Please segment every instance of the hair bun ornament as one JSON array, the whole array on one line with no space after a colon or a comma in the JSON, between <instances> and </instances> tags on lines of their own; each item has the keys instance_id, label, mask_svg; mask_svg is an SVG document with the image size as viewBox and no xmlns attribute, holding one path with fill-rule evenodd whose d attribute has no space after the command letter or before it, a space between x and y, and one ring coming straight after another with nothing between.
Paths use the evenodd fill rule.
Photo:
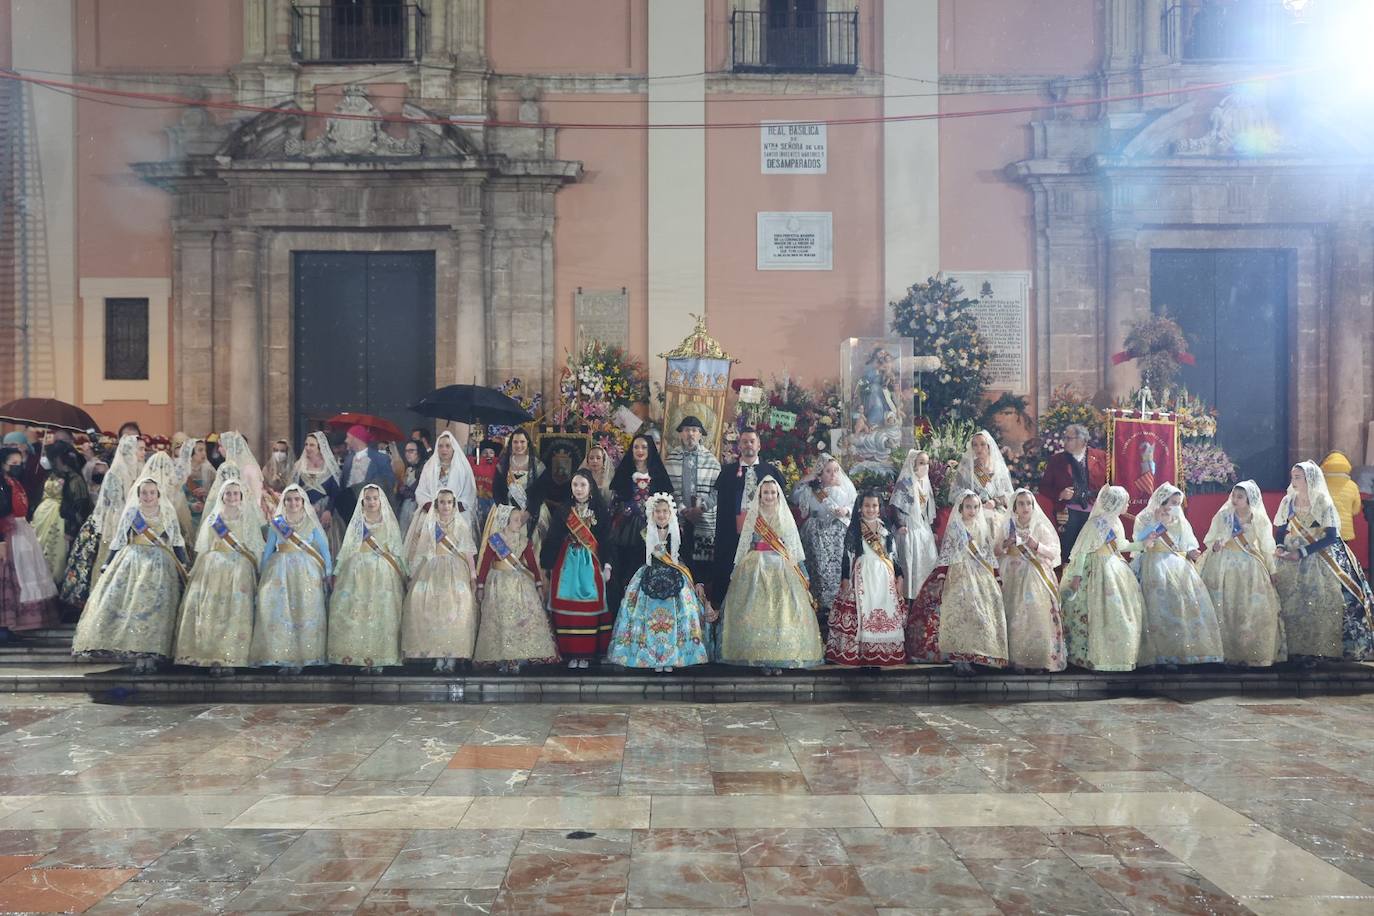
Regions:
<instances>
[{"instance_id":1,"label":"hair bun ornament","mask_svg":"<svg viewBox=\"0 0 1374 916\"><path fill-rule=\"evenodd\" d=\"M659 492L650 495L646 503L651 505L660 501L665 501L669 504L670 510L676 513L678 507L673 494L668 492Z\"/></svg>"}]
</instances>

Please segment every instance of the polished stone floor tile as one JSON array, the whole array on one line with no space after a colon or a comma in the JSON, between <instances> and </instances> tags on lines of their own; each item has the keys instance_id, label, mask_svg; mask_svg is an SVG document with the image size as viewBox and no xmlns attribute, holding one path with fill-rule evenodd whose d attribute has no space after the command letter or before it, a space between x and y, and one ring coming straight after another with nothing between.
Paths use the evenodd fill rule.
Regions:
<instances>
[{"instance_id":1,"label":"polished stone floor tile","mask_svg":"<svg viewBox=\"0 0 1374 916\"><path fill-rule=\"evenodd\" d=\"M535 829L549 828L580 829L649 827L650 798L646 796L620 796L614 797L553 798L519 797L479 797L473 800L460 825L465 828L512 828Z\"/></svg>"},{"instance_id":2,"label":"polished stone floor tile","mask_svg":"<svg viewBox=\"0 0 1374 916\"><path fill-rule=\"evenodd\" d=\"M499 893L497 889L442 889L388 888L378 887L371 892L358 909L354 911L355 916L441 916L490 913Z\"/></svg>"},{"instance_id":3,"label":"polished stone floor tile","mask_svg":"<svg viewBox=\"0 0 1374 916\"><path fill-rule=\"evenodd\" d=\"M312 829L421 828L437 829L457 826L473 798L464 796L429 796L418 798L390 796L373 797L357 796L278 796L261 800L234 819L229 826L243 828L308 828Z\"/></svg>"},{"instance_id":4,"label":"polished stone floor tile","mask_svg":"<svg viewBox=\"0 0 1374 916\"><path fill-rule=\"evenodd\" d=\"M1224 891L1235 896L1349 896L1366 898L1374 911L1374 889L1277 835L1257 826L1243 827L1174 826L1141 828L1145 833L1167 850L1208 878Z\"/></svg>"},{"instance_id":5,"label":"polished stone floor tile","mask_svg":"<svg viewBox=\"0 0 1374 916\"><path fill-rule=\"evenodd\" d=\"M539 761L543 749L543 745L498 745L494 746L474 745L464 745L455 752L446 765L450 768L473 769L530 769Z\"/></svg>"},{"instance_id":6,"label":"polished stone floor tile","mask_svg":"<svg viewBox=\"0 0 1374 916\"><path fill-rule=\"evenodd\" d=\"M1072 862L1065 858L1044 860L1030 859L978 859L966 861L966 866L985 891L994 898L1005 913L1031 913L1094 914L1098 916L1127 916L1130 911L1124 904L1101 887Z\"/></svg>"},{"instance_id":7,"label":"polished stone floor tile","mask_svg":"<svg viewBox=\"0 0 1374 916\"><path fill-rule=\"evenodd\" d=\"M800 867L785 866L743 869L753 913L826 913L835 916L876 916L876 906L870 898L857 870L852 866L828 866Z\"/></svg>"},{"instance_id":8,"label":"polished stone floor tile","mask_svg":"<svg viewBox=\"0 0 1374 916\"><path fill-rule=\"evenodd\" d=\"M740 829L734 831L739 856L744 867L801 867L849 864L849 856L836 830L827 828L764 828L760 829Z\"/></svg>"},{"instance_id":9,"label":"polished stone floor tile","mask_svg":"<svg viewBox=\"0 0 1374 916\"><path fill-rule=\"evenodd\" d=\"M1062 814L1066 823L1085 825L1119 826L1170 825L1224 826L1243 826L1250 823L1249 819L1213 799L1199 793L1138 792L1131 793L1041 794L1043 800Z\"/></svg>"},{"instance_id":10,"label":"polished stone floor tile","mask_svg":"<svg viewBox=\"0 0 1374 916\"><path fill-rule=\"evenodd\" d=\"M189 828L174 830L134 829L100 829L85 831L60 845L37 863L36 868L145 868L185 839L191 832Z\"/></svg>"},{"instance_id":11,"label":"polished stone floor tile","mask_svg":"<svg viewBox=\"0 0 1374 916\"><path fill-rule=\"evenodd\" d=\"M304 834L299 830L245 829L246 828L198 830L167 851L143 871L139 880L162 882L224 883L251 882L275 861Z\"/></svg>"},{"instance_id":12,"label":"polished stone floor tile","mask_svg":"<svg viewBox=\"0 0 1374 916\"><path fill-rule=\"evenodd\" d=\"M521 831L517 830L416 830L377 883L377 888L436 889L500 889L511 859L520 841Z\"/></svg>"},{"instance_id":13,"label":"polished stone floor tile","mask_svg":"<svg viewBox=\"0 0 1374 916\"><path fill-rule=\"evenodd\" d=\"M30 804L6 817L0 824L4 829L85 827L94 828L163 828L186 827L191 828L224 826L257 801L256 796L86 796L50 797Z\"/></svg>"},{"instance_id":14,"label":"polished stone floor tile","mask_svg":"<svg viewBox=\"0 0 1374 916\"><path fill-rule=\"evenodd\" d=\"M873 814L860 796L834 796L812 797L786 796L717 796L713 797L655 796L653 800L652 826L656 828L681 827L711 827L756 829L770 827L832 827L878 826Z\"/></svg>"},{"instance_id":15,"label":"polished stone floor tile","mask_svg":"<svg viewBox=\"0 0 1374 916\"><path fill-rule=\"evenodd\" d=\"M0 882L0 912L20 913L43 912L81 912L88 909L138 874L138 869L58 868L29 868L17 872Z\"/></svg>"},{"instance_id":16,"label":"polished stone floor tile","mask_svg":"<svg viewBox=\"0 0 1374 916\"><path fill-rule=\"evenodd\" d=\"M1068 823L1064 816L1036 794L977 795L945 794L941 795L868 795L865 799L882 827L1009 826L1054 826Z\"/></svg>"},{"instance_id":17,"label":"polished stone floor tile","mask_svg":"<svg viewBox=\"0 0 1374 916\"><path fill-rule=\"evenodd\" d=\"M180 882L148 881L140 879L122 885L86 912L90 916L127 916L132 913L141 916L207 916L224 912L231 902L246 889L246 883L185 881Z\"/></svg>"}]
</instances>

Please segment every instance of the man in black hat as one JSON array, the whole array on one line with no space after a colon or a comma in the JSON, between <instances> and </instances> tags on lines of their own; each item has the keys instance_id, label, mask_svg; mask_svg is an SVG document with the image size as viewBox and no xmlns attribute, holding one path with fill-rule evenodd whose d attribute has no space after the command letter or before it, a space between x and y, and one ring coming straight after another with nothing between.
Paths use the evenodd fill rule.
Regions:
<instances>
[{"instance_id":1,"label":"man in black hat","mask_svg":"<svg viewBox=\"0 0 1374 916\"><path fill-rule=\"evenodd\" d=\"M715 532L716 506L715 485L722 467L712 450L704 444L705 428L697 417L688 414L677 426L679 444L668 451L664 458L664 465L672 481L679 510L679 519L682 536L680 559L688 564L696 581L705 584L710 580Z\"/></svg>"}]
</instances>

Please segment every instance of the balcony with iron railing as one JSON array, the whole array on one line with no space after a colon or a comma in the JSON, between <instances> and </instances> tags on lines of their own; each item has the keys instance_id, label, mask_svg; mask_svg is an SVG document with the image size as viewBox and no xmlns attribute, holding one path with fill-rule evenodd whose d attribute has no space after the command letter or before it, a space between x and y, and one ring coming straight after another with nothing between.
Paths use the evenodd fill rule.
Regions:
<instances>
[{"instance_id":1,"label":"balcony with iron railing","mask_svg":"<svg viewBox=\"0 0 1374 916\"><path fill-rule=\"evenodd\" d=\"M732 70L738 73L820 73L853 74L858 70L858 11L824 12L791 11L783 16L766 12L737 10L730 14Z\"/></svg>"},{"instance_id":2,"label":"balcony with iron railing","mask_svg":"<svg viewBox=\"0 0 1374 916\"><path fill-rule=\"evenodd\" d=\"M1321 11L1320 7L1305 0L1173 0L1166 7L1160 23L1162 49L1172 60L1186 62L1287 61L1296 59L1304 54Z\"/></svg>"},{"instance_id":3,"label":"balcony with iron railing","mask_svg":"<svg viewBox=\"0 0 1374 916\"><path fill-rule=\"evenodd\" d=\"M291 8L291 52L295 60L313 63L342 63L419 61L425 56L426 14L419 4L375 2L307 6L293 4Z\"/></svg>"}]
</instances>

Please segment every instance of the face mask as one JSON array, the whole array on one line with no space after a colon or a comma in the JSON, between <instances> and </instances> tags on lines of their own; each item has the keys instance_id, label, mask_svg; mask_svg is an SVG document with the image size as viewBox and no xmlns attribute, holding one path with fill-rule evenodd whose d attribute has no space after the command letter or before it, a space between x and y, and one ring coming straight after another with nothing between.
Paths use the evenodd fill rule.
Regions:
<instances>
[{"instance_id":1,"label":"face mask","mask_svg":"<svg viewBox=\"0 0 1374 916\"><path fill-rule=\"evenodd\" d=\"M92 475L91 480L92 484L97 486L101 484L106 474L97 472Z\"/></svg>"},{"instance_id":2,"label":"face mask","mask_svg":"<svg viewBox=\"0 0 1374 916\"><path fill-rule=\"evenodd\" d=\"M51 464L47 455L45 454L40 457L40 467L46 470L51 470Z\"/></svg>"},{"instance_id":3,"label":"face mask","mask_svg":"<svg viewBox=\"0 0 1374 916\"><path fill-rule=\"evenodd\" d=\"M283 451L273 451L274 458L280 461L284 461L287 457L287 453Z\"/></svg>"}]
</instances>

